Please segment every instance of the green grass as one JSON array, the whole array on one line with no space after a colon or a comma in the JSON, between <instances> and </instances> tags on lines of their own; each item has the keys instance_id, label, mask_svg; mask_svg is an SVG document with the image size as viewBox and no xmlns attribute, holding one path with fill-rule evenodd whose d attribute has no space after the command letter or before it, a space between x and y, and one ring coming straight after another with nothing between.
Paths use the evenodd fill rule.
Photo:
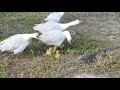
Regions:
<instances>
[{"instance_id":1,"label":"green grass","mask_svg":"<svg viewBox=\"0 0 120 90\"><path fill-rule=\"evenodd\" d=\"M64 48L61 53L61 57L56 60L53 60L49 58L42 56L47 52L45 51L49 48L48 46L34 40L33 41L24 51L23 53L17 55L13 55L13 53L6 53L8 52L2 53L0 51L0 77L9 77L13 78L17 77L18 78L25 77L30 78L34 77L47 78L53 78L58 77L60 78L68 76L69 77L79 72L82 73L88 73L92 74L105 75L108 77L119 77L120 75L120 70L119 72L120 66L120 62L119 58L120 54L119 50L114 51L110 52L107 53L103 56L98 57L96 62L92 63L84 63L77 59L82 55L91 54L100 49L106 47L108 43L104 41L91 38L90 36L86 36L90 33L86 34L82 33L79 28L83 25L79 25L74 28L71 28L77 33L74 35L72 35L74 42L70 46L67 41L67 39L64 43ZM0 32L2 32L0 35L0 41L1 41L10 36L14 34L21 33L31 33L35 32L32 28L34 24L41 23L44 18L50 13L48 12L40 12L34 13L36 12L23 12L19 13L15 12L10 13L2 12L0 14L0 24L2 24L0 27ZM65 22L73 20L80 17L79 13L75 13L71 12L73 13L68 13L63 17Z\"/></svg>"},{"instance_id":2,"label":"green grass","mask_svg":"<svg viewBox=\"0 0 120 90\"><path fill-rule=\"evenodd\" d=\"M0 20L4 19L8 14L7 12L0 12Z\"/></svg>"},{"instance_id":3,"label":"green grass","mask_svg":"<svg viewBox=\"0 0 120 90\"><path fill-rule=\"evenodd\" d=\"M85 36L86 35L80 34L76 34L74 37L74 41L72 45L69 45L66 41L65 44L64 53L69 54L78 54L83 55L85 53L89 53L87 54L91 53L90 54L95 52L97 47L97 44L99 44L97 40L90 39Z\"/></svg>"}]
</instances>

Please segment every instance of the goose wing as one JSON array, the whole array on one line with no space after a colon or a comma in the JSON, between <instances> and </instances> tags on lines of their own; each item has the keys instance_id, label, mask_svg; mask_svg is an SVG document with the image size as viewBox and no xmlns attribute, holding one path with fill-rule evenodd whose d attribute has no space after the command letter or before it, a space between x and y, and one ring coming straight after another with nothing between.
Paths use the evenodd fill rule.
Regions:
<instances>
[{"instance_id":1,"label":"goose wing","mask_svg":"<svg viewBox=\"0 0 120 90\"><path fill-rule=\"evenodd\" d=\"M60 22L60 20L64 14L64 12L54 12L50 14L46 17L48 18L45 18L45 21L51 21Z\"/></svg>"},{"instance_id":2,"label":"goose wing","mask_svg":"<svg viewBox=\"0 0 120 90\"><path fill-rule=\"evenodd\" d=\"M42 41L44 42L42 43L46 43L48 45L52 45L59 46L63 41L65 37L65 36L61 31L57 30L52 30L54 31L51 31L41 35L39 39Z\"/></svg>"}]
</instances>

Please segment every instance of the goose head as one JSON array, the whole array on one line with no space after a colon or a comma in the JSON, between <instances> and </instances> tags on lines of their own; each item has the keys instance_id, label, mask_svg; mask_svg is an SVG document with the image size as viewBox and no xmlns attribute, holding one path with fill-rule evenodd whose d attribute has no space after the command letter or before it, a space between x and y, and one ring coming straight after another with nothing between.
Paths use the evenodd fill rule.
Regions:
<instances>
[{"instance_id":1,"label":"goose head","mask_svg":"<svg viewBox=\"0 0 120 90\"><path fill-rule=\"evenodd\" d=\"M32 39L33 38L39 39L40 34L38 33L33 33L32 35Z\"/></svg>"},{"instance_id":2,"label":"goose head","mask_svg":"<svg viewBox=\"0 0 120 90\"><path fill-rule=\"evenodd\" d=\"M65 31L63 32L67 39L67 40L69 43L70 45L72 43L72 39L71 35L69 31Z\"/></svg>"},{"instance_id":3,"label":"goose head","mask_svg":"<svg viewBox=\"0 0 120 90\"><path fill-rule=\"evenodd\" d=\"M76 25L81 23L84 22L80 20L77 20L70 22L74 25Z\"/></svg>"},{"instance_id":4,"label":"goose head","mask_svg":"<svg viewBox=\"0 0 120 90\"><path fill-rule=\"evenodd\" d=\"M76 25L80 23L80 20L76 20L74 21L75 25Z\"/></svg>"}]
</instances>

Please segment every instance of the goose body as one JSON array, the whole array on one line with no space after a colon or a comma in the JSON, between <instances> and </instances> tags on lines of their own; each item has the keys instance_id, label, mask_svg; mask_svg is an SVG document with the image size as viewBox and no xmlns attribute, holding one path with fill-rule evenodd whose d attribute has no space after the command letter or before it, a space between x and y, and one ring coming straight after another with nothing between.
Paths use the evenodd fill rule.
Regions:
<instances>
[{"instance_id":1,"label":"goose body","mask_svg":"<svg viewBox=\"0 0 120 90\"><path fill-rule=\"evenodd\" d=\"M72 39L72 38L69 32L70 31L64 31L64 32L57 30L52 30L54 31L50 31L44 34L40 35L39 40L40 38L40 42L41 41L47 45L54 46L60 46L66 38L70 44Z\"/></svg>"},{"instance_id":2,"label":"goose body","mask_svg":"<svg viewBox=\"0 0 120 90\"><path fill-rule=\"evenodd\" d=\"M0 48L1 52L7 51L10 52L14 52L14 54L18 54L22 52L23 50L24 52L24 50L30 43L32 38L38 38L39 34L38 36L38 33L34 33L32 34L17 34L10 37L0 42Z\"/></svg>"},{"instance_id":3,"label":"goose body","mask_svg":"<svg viewBox=\"0 0 120 90\"><path fill-rule=\"evenodd\" d=\"M78 20L73 21L68 23L60 23L52 21L51 21L44 23L39 24L33 27L33 29L41 33L42 34L43 34L49 31L56 30L64 31L65 30L69 27L72 26L79 24L81 22Z\"/></svg>"},{"instance_id":4,"label":"goose body","mask_svg":"<svg viewBox=\"0 0 120 90\"><path fill-rule=\"evenodd\" d=\"M54 12L50 14L46 17L48 18L45 18L45 21L49 22L48 21L60 22L60 20L64 14L64 12Z\"/></svg>"}]
</instances>

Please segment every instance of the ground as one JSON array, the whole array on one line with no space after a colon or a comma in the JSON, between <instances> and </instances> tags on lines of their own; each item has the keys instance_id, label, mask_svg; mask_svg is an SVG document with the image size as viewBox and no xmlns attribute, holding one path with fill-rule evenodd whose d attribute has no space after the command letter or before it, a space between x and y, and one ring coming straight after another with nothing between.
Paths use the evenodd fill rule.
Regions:
<instances>
[{"instance_id":1,"label":"ground","mask_svg":"<svg viewBox=\"0 0 120 90\"><path fill-rule=\"evenodd\" d=\"M24 78L22 77L31 78L35 77L44 78L111 78L111 77L115 78L119 78L120 76L120 49L113 50L98 56L96 58L94 62L90 62L86 63L81 60L81 57L90 55L103 48L111 47L119 45L120 38L119 36L120 32L119 27L120 29L120 13L118 12L65 12L65 14L61 20L62 23L66 23L77 19L84 21L81 24L71 27L68 28L71 32L74 42L70 46L65 40L64 44L65 46L64 48L61 52L61 56L57 60L53 60L50 58L44 57L44 55L46 51L49 47L45 45L44 44L33 40L33 42L27 47L23 53L16 55L12 53L6 53L8 52L2 53L0 51L0 76L1 78L5 77L10 78ZM0 15L0 41L1 41L10 36L15 34L22 33L32 33L36 32L33 29L34 24L37 24L43 22L43 19L51 12L1 12Z\"/></svg>"}]
</instances>

